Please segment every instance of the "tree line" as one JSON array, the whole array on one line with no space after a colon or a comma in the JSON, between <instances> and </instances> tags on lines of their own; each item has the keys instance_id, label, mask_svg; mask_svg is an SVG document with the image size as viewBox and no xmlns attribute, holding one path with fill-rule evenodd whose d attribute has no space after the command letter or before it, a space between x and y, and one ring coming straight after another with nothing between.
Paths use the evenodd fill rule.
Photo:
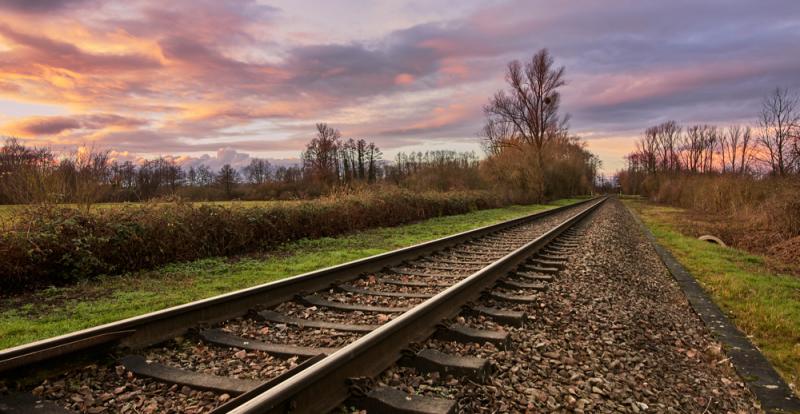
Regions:
<instances>
[{"instance_id":1,"label":"tree line","mask_svg":"<svg viewBox=\"0 0 800 414\"><path fill-rule=\"evenodd\" d=\"M723 127L707 124L699 124L683 127L673 120L647 128L636 142L636 149L626 156L626 168L617 174L618 183L625 193L647 193L659 176L691 175L706 174L747 175L757 177L784 177L800 175L800 98L786 89L777 88L763 100L754 126L736 124Z\"/></svg>"},{"instance_id":2,"label":"tree line","mask_svg":"<svg viewBox=\"0 0 800 414\"><path fill-rule=\"evenodd\" d=\"M385 161L378 146L363 139L342 139L339 131L321 122L317 127L317 133L308 143L297 164L276 166L265 159L253 158L247 166L238 169L227 163L216 171L204 164L181 166L172 159L161 157L134 162L112 160L108 152L84 148L58 156L51 149L27 146L15 138L6 138L0 150L0 204L57 203L78 203L144 201L159 198L179 197L191 200L268 199L291 199L315 197L341 186L388 184L425 189L447 190L478 187L477 170L479 159L473 152L433 151L425 153L397 154L396 165Z\"/></svg>"}]
</instances>

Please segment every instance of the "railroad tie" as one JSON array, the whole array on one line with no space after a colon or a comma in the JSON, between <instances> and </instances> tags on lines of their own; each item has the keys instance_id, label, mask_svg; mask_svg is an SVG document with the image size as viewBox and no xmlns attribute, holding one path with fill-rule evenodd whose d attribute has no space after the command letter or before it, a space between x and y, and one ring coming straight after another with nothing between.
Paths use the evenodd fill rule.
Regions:
<instances>
[{"instance_id":1,"label":"railroad tie","mask_svg":"<svg viewBox=\"0 0 800 414\"><path fill-rule=\"evenodd\" d=\"M546 282L550 282L554 280L554 277L551 275L534 273L532 272L519 271L515 273L515 276L526 279L530 280Z\"/></svg>"},{"instance_id":2,"label":"railroad tie","mask_svg":"<svg viewBox=\"0 0 800 414\"><path fill-rule=\"evenodd\" d=\"M204 341L218 345L265 352L271 355L281 358L290 358L296 356L302 358L308 358L323 354L328 355L339 349L337 348L299 346L284 344L275 344L242 337L217 329L207 329L200 332L200 336Z\"/></svg>"},{"instance_id":3,"label":"railroad tie","mask_svg":"<svg viewBox=\"0 0 800 414\"><path fill-rule=\"evenodd\" d=\"M381 283L401 286L416 287L448 287L452 285L452 283L432 281L427 281L423 282L419 281L406 281L394 279L382 278L377 278L377 281Z\"/></svg>"},{"instance_id":4,"label":"railroad tie","mask_svg":"<svg viewBox=\"0 0 800 414\"><path fill-rule=\"evenodd\" d=\"M536 253L536 258L553 261L567 261L569 257L562 255L553 255L545 253Z\"/></svg>"},{"instance_id":5,"label":"railroad tie","mask_svg":"<svg viewBox=\"0 0 800 414\"><path fill-rule=\"evenodd\" d=\"M557 240L548 244L548 246L550 246L558 248L570 249L577 248L579 245L576 243L561 242Z\"/></svg>"},{"instance_id":6,"label":"railroad tie","mask_svg":"<svg viewBox=\"0 0 800 414\"><path fill-rule=\"evenodd\" d=\"M332 309L351 311L373 312L384 313L401 313L410 309L410 307L389 307L347 303L331 301L323 299L316 295L309 295L298 298L298 300L303 303L312 306L326 307Z\"/></svg>"},{"instance_id":7,"label":"railroad tie","mask_svg":"<svg viewBox=\"0 0 800 414\"><path fill-rule=\"evenodd\" d=\"M458 342L463 343L477 343L482 344L488 342L500 346L508 346L510 339L509 334L504 331L497 331L472 328L461 324L452 324L445 327L441 327L435 332L434 337L441 340Z\"/></svg>"},{"instance_id":8,"label":"railroad tie","mask_svg":"<svg viewBox=\"0 0 800 414\"><path fill-rule=\"evenodd\" d=\"M315 320L304 319L285 315L270 310L266 310L256 313L259 317L267 321L278 323L289 324L297 326L301 328L306 328L329 329L348 332L370 332L379 327L379 325L364 325L348 324Z\"/></svg>"},{"instance_id":9,"label":"railroad tie","mask_svg":"<svg viewBox=\"0 0 800 414\"><path fill-rule=\"evenodd\" d=\"M519 269L525 271L535 272L547 274L554 274L559 272L559 269L555 267L546 267L535 265L529 265L525 264L520 266L519 265Z\"/></svg>"},{"instance_id":10,"label":"railroad tie","mask_svg":"<svg viewBox=\"0 0 800 414\"><path fill-rule=\"evenodd\" d=\"M439 372L442 376L451 375L455 377L462 377L471 379L483 383L487 378L490 370L488 360L476 357L452 355L441 352L437 350L425 348L419 351L412 356L403 357L400 361L400 365L412 367L421 373L426 373Z\"/></svg>"},{"instance_id":11,"label":"railroad tie","mask_svg":"<svg viewBox=\"0 0 800 414\"><path fill-rule=\"evenodd\" d=\"M423 267L427 269L444 271L449 272L473 272L481 268L474 265L470 266L455 266L439 265L434 262L424 262L422 263L408 263L411 265Z\"/></svg>"},{"instance_id":12,"label":"railroad tie","mask_svg":"<svg viewBox=\"0 0 800 414\"><path fill-rule=\"evenodd\" d=\"M153 378L160 381L174 384L185 385L193 388L233 394L241 394L260 385L262 381L240 379L199 373L187 370L166 366L161 364L148 362L143 356L137 355L129 355L120 359L120 363L128 370L137 375Z\"/></svg>"},{"instance_id":13,"label":"railroad tie","mask_svg":"<svg viewBox=\"0 0 800 414\"><path fill-rule=\"evenodd\" d=\"M533 295L520 295L508 294L501 292L492 291L488 294L493 299L516 303L532 303L537 302L539 296Z\"/></svg>"},{"instance_id":14,"label":"railroad tie","mask_svg":"<svg viewBox=\"0 0 800 414\"><path fill-rule=\"evenodd\" d=\"M423 263L442 263L446 264L469 265L476 265L483 266L488 264L492 261L488 260L454 260L446 258L434 257Z\"/></svg>"},{"instance_id":15,"label":"railroad tie","mask_svg":"<svg viewBox=\"0 0 800 414\"><path fill-rule=\"evenodd\" d=\"M226 414L262 393L289 379L323 359L325 355L320 354L305 360L296 366L267 381L229 401L211 411L209 414Z\"/></svg>"},{"instance_id":16,"label":"railroad tie","mask_svg":"<svg viewBox=\"0 0 800 414\"><path fill-rule=\"evenodd\" d=\"M395 297L414 298L429 298L433 296L433 294L425 293L403 292L385 291L379 291L368 289L363 289L354 287L349 285L344 284L342 285L337 285L336 288L343 291L352 293L375 296Z\"/></svg>"},{"instance_id":17,"label":"railroad tie","mask_svg":"<svg viewBox=\"0 0 800 414\"><path fill-rule=\"evenodd\" d=\"M448 277L452 278L454 277L458 277L458 275L438 273L432 273L426 272L419 270L411 270L394 267L389 269L392 272L397 274L406 275L437 278Z\"/></svg>"},{"instance_id":18,"label":"railroad tie","mask_svg":"<svg viewBox=\"0 0 800 414\"><path fill-rule=\"evenodd\" d=\"M517 327L523 326L527 318L527 314L523 312L482 306L472 306L464 309L468 313L486 316L501 324Z\"/></svg>"},{"instance_id":19,"label":"railroad tie","mask_svg":"<svg viewBox=\"0 0 800 414\"><path fill-rule=\"evenodd\" d=\"M543 291L547 290L547 285L543 283L534 283L522 282L509 279L506 278L498 280L498 285L504 287L514 289L526 289L538 291Z\"/></svg>"},{"instance_id":20,"label":"railroad tie","mask_svg":"<svg viewBox=\"0 0 800 414\"><path fill-rule=\"evenodd\" d=\"M529 263L543 267L550 267L555 268L562 269L566 266L566 262L562 261L547 260L540 258L534 258L527 261Z\"/></svg>"},{"instance_id":21,"label":"railroad tie","mask_svg":"<svg viewBox=\"0 0 800 414\"><path fill-rule=\"evenodd\" d=\"M359 403L359 408L363 409L370 413L397 414L450 414L455 412L456 408L456 402L451 400L407 393L390 387L379 387L369 391Z\"/></svg>"}]
</instances>

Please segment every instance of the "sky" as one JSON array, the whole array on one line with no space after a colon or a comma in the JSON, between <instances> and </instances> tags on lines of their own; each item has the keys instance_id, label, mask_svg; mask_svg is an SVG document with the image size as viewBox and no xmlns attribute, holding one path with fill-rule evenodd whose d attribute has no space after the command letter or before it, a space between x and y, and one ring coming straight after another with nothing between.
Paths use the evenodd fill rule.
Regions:
<instances>
[{"instance_id":1,"label":"sky","mask_svg":"<svg viewBox=\"0 0 800 414\"><path fill-rule=\"evenodd\" d=\"M478 132L484 119L482 109L493 93L504 86L505 65L513 59L527 60L540 48L548 48L558 64L566 67L567 84L563 89L562 111L571 115L570 127L602 161L605 173L623 167L623 158L645 127L670 119L683 123L754 123L762 98L777 86L800 91L800 2L795 0L671 0L478 1L474 0L409 1L195 0L0 0L0 135L16 136L28 143L65 151L83 145L110 150L117 160L168 155L182 163L245 165L251 157L294 158L312 136L316 122L328 122L345 136L375 141L389 159L398 151L445 149L480 151Z\"/></svg>"}]
</instances>

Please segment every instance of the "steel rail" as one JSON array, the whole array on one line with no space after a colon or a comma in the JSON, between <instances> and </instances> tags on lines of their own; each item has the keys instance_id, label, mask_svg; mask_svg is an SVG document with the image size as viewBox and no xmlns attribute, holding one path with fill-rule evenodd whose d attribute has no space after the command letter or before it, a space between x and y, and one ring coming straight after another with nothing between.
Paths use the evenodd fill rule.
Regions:
<instances>
[{"instance_id":1,"label":"steel rail","mask_svg":"<svg viewBox=\"0 0 800 414\"><path fill-rule=\"evenodd\" d=\"M202 323L214 323L242 315L254 307L269 307L291 299L304 292L311 292L325 289L334 284L356 279L360 274L379 271L385 267L395 265L477 238L598 200L593 198L482 227L411 246L264 284L196 301L51 338L0 350L0 372L5 375L13 373L18 377L34 371L42 364L70 364L73 358L61 358L118 345L134 349L151 345L182 334L189 329Z\"/></svg>"},{"instance_id":2,"label":"steel rail","mask_svg":"<svg viewBox=\"0 0 800 414\"><path fill-rule=\"evenodd\" d=\"M549 231L411 309L395 319L383 325L270 389L243 403L229 412L233 414L278 413L310 413L327 412L335 408L345 400L349 394L348 379L376 376L399 358L403 349L410 343L426 339L434 333L441 321L457 315L463 305L478 298L484 290L494 285L498 279L514 269L555 238L589 214L605 201L606 197L594 200L590 206L559 224Z\"/></svg>"}]
</instances>

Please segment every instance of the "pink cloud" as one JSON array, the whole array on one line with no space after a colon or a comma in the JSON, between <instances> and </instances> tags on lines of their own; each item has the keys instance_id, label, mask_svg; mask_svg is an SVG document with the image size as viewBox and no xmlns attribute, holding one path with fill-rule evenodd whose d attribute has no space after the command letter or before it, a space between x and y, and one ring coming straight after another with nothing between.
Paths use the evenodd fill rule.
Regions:
<instances>
[{"instance_id":1,"label":"pink cloud","mask_svg":"<svg viewBox=\"0 0 800 414\"><path fill-rule=\"evenodd\" d=\"M414 76L410 74L406 73L402 73L397 75L394 79L394 83L398 85L408 85L412 84L415 80Z\"/></svg>"}]
</instances>

